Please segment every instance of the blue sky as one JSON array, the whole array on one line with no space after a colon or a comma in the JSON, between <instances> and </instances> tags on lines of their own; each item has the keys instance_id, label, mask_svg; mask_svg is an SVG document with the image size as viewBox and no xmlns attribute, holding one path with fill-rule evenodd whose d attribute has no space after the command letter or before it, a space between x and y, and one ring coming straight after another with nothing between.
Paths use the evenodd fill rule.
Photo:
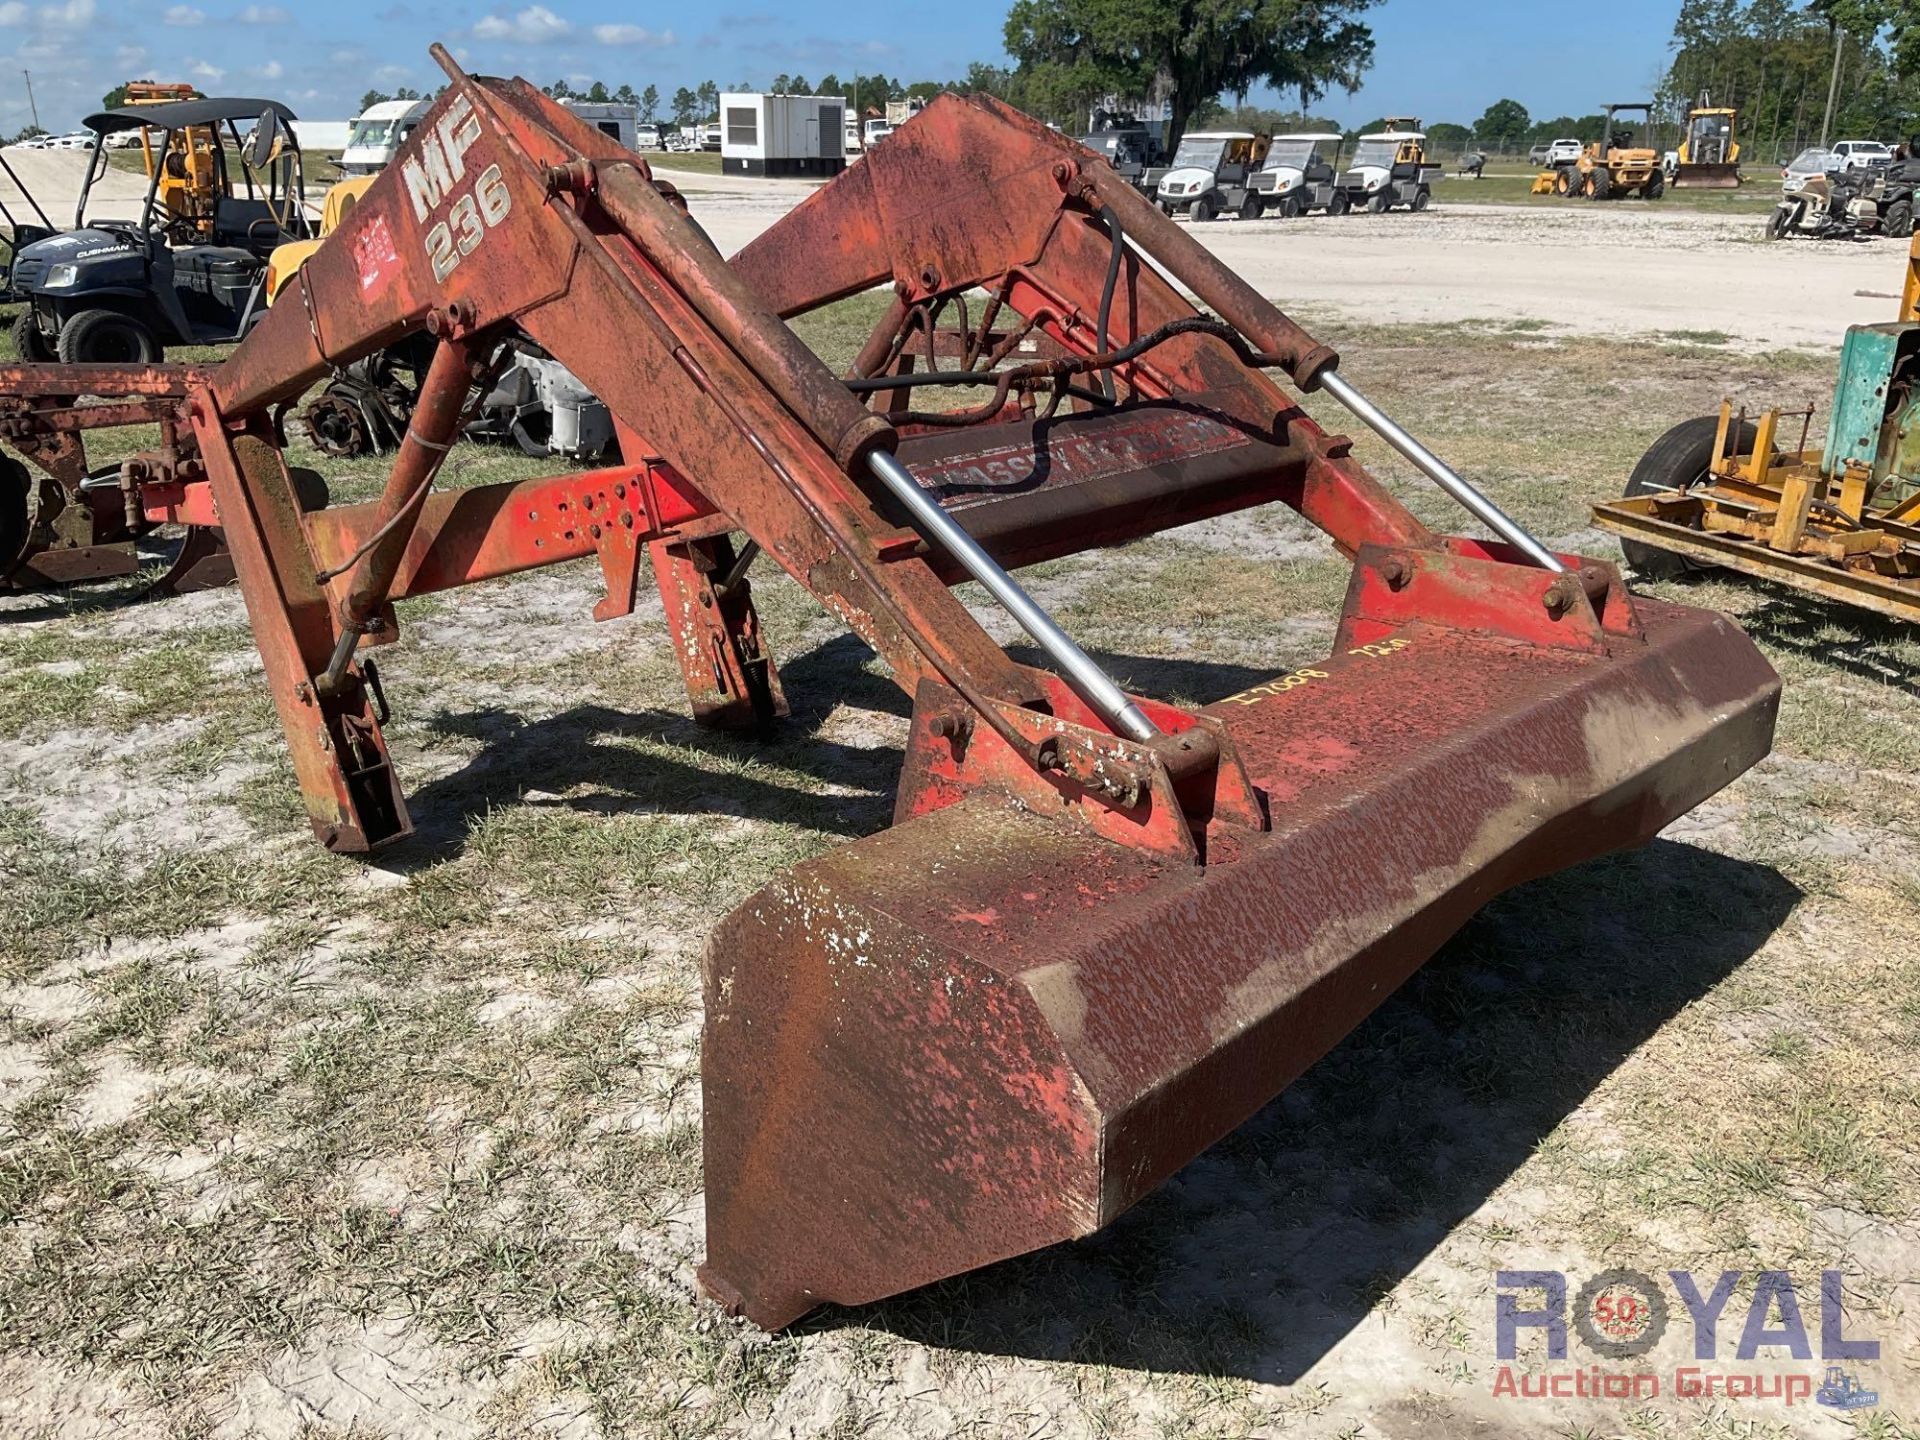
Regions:
<instances>
[{"instance_id":1,"label":"blue sky","mask_svg":"<svg viewBox=\"0 0 1920 1440\"><path fill-rule=\"evenodd\" d=\"M29 119L22 69L30 70L44 126L71 129L111 86L126 78L189 79L204 90L280 97L309 119L348 119L363 91L438 83L426 46L442 39L470 69L550 81L656 84L664 95L704 80L762 85L778 72L819 76L878 70L907 79L958 77L973 58L1001 60L1001 0L955 4L860 4L842 0L684 0L673 4L604 0L511 0L491 7L409 0L0 0L0 131L14 131ZM1336 94L1318 108L1351 123L1394 112L1469 123L1493 100L1509 94L1541 117L1589 111L1605 100L1642 98L1662 66L1678 0L1614 0L1601 15L1592 4L1389 0L1370 12L1377 39L1377 63L1357 97Z\"/></svg>"}]
</instances>

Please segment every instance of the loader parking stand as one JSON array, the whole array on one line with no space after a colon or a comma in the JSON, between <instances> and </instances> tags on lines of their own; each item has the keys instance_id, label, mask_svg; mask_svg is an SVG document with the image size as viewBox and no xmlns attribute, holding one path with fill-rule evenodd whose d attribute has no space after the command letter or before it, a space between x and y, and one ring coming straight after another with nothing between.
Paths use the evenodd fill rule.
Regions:
<instances>
[{"instance_id":1,"label":"loader parking stand","mask_svg":"<svg viewBox=\"0 0 1920 1440\"><path fill-rule=\"evenodd\" d=\"M436 76L385 167L306 200L320 150L288 106L144 85L95 114L73 226L13 225L16 347L0 378L0 1237L0 1434L1672 1434L1911 1435L1920 1334L1895 1298L1920 1247L1920 789L1906 753L1920 643L1874 629L1906 676L1837 700L1818 653L1840 626L1920 626L1920 238L1893 318L1847 331L1825 410L1726 402L1659 435L1632 474L1569 500L1553 447L1502 438L1493 477L1469 432L1528 331L1444 334L1430 395L1245 278L1232 249L1300 230L1205 222L1273 218L1383 235L1350 212L1427 211L1444 176L1429 126L1402 116L1365 135L1165 125L1126 95L1104 97L1083 142L980 87L943 90L846 158L840 115L803 141L844 168L786 191L777 217L736 243L736 203L525 79L470 73L465 48L433 45ZM1617 105L1546 192L1655 200L1665 186L1651 105ZM1683 101L1682 190L1731 191L1735 108ZM139 223L99 218L108 137L141 136ZM1834 843L1810 860L1797 791L1818 781ZM1800 651L1766 605L1822 609ZM542 7L472 36L571 27ZM1541 206L1545 223L1604 224L1608 207ZM1129 654L1136 619L1169 653Z\"/></svg>"}]
</instances>

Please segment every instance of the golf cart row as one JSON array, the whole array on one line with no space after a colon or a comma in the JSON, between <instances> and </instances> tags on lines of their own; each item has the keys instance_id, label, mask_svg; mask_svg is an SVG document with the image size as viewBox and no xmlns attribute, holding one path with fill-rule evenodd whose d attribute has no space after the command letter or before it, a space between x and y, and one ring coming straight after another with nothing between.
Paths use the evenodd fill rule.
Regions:
<instances>
[{"instance_id":1,"label":"golf cart row","mask_svg":"<svg viewBox=\"0 0 1920 1440\"><path fill-rule=\"evenodd\" d=\"M1301 133L1267 138L1240 131L1190 132L1183 137L1168 169L1158 177L1154 198L1167 215L1183 212L1196 221L1208 221L1229 213L1250 220L1269 214L1292 218L1316 211L1338 216L1356 208L1377 214L1402 207L1418 212L1427 208L1440 168L1426 163L1423 134L1416 128L1398 129L1401 122L1389 121L1389 130L1361 137L1345 170L1338 166L1343 136L1331 133Z\"/></svg>"}]
</instances>

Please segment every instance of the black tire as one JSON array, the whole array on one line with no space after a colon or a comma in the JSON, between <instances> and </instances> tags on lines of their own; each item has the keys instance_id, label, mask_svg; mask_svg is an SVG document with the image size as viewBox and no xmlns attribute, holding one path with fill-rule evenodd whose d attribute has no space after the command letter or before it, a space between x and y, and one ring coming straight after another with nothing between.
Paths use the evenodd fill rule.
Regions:
<instances>
[{"instance_id":1,"label":"black tire","mask_svg":"<svg viewBox=\"0 0 1920 1440\"><path fill-rule=\"evenodd\" d=\"M1384 213L1390 208L1390 202L1388 194L1383 190L1367 197L1366 208L1369 213L1377 214Z\"/></svg>"},{"instance_id":2,"label":"black tire","mask_svg":"<svg viewBox=\"0 0 1920 1440\"><path fill-rule=\"evenodd\" d=\"M1331 198L1327 207L1327 213L1336 216L1346 215L1351 210L1351 196L1343 189L1336 190Z\"/></svg>"},{"instance_id":3,"label":"black tire","mask_svg":"<svg viewBox=\"0 0 1920 1440\"><path fill-rule=\"evenodd\" d=\"M1573 172L1562 168L1556 173L1553 193L1563 197L1570 196L1576 192L1573 183Z\"/></svg>"},{"instance_id":4,"label":"black tire","mask_svg":"<svg viewBox=\"0 0 1920 1440\"><path fill-rule=\"evenodd\" d=\"M1914 216L1912 202L1906 198L1892 202L1882 217L1882 232L1890 237L1907 238L1914 233Z\"/></svg>"},{"instance_id":5,"label":"black tire","mask_svg":"<svg viewBox=\"0 0 1920 1440\"><path fill-rule=\"evenodd\" d=\"M1410 207L1415 213L1425 211L1429 206L1431 198L1431 191L1426 187L1422 186L1417 190Z\"/></svg>"},{"instance_id":6,"label":"black tire","mask_svg":"<svg viewBox=\"0 0 1920 1440\"><path fill-rule=\"evenodd\" d=\"M1704 480L1713 460L1719 422L1717 414L1682 421L1656 440L1636 465L1623 492L1627 498L1654 493L1665 493L1690 488ZM1640 577L1651 580L1673 580L1687 574L1714 569L1713 565L1637 542L1623 540L1622 547L1628 566ZM1751 453L1758 434L1753 424L1743 422L1735 435L1733 449L1736 457Z\"/></svg>"},{"instance_id":7,"label":"black tire","mask_svg":"<svg viewBox=\"0 0 1920 1440\"><path fill-rule=\"evenodd\" d=\"M1257 221L1262 218L1265 206L1263 196L1254 192L1249 192L1243 200L1238 213L1241 219Z\"/></svg>"},{"instance_id":8,"label":"black tire","mask_svg":"<svg viewBox=\"0 0 1920 1440\"><path fill-rule=\"evenodd\" d=\"M1780 240L1797 231L1806 210L1806 203L1803 199L1781 204L1770 214L1766 223L1765 238L1769 241Z\"/></svg>"},{"instance_id":9,"label":"black tire","mask_svg":"<svg viewBox=\"0 0 1920 1440\"><path fill-rule=\"evenodd\" d=\"M33 310L30 306L21 311L14 319L11 329L11 336L15 352L20 361L28 363L40 363L51 362L57 358L54 349L48 345L35 323Z\"/></svg>"},{"instance_id":10,"label":"black tire","mask_svg":"<svg viewBox=\"0 0 1920 1440\"><path fill-rule=\"evenodd\" d=\"M1192 201L1189 206L1189 219L1199 222L1210 222L1218 216L1218 202L1211 191Z\"/></svg>"},{"instance_id":11,"label":"black tire","mask_svg":"<svg viewBox=\"0 0 1920 1440\"><path fill-rule=\"evenodd\" d=\"M1282 197L1279 206L1280 217L1289 219L1298 218L1306 213L1306 203L1304 197L1298 192Z\"/></svg>"},{"instance_id":12,"label":"black tire","mask_svg":"<svg viewBox=\"0 0 1920 1440\"><path fill-rule=\"evenodd\" d=\"M1649 200L1655 200L1662 197L1666 184L1666 178L1663 172L1656 170L1642 188L1642 197Z\"/></svg>"},{"instance_id":13,"label":"black tire","mask_svg":"<svg viewBox=\"0 0 1920 1440\"><path fill-rule=\"evenodd\" d=\"M1589 173L1587 193L1589 198L1596 201L1608 199L1611 195L1613 186L1611 173L1603 167L1597 167Z\"/></svg>"},{"instance_id":14,"label":"black tire","mask_svg":"<svg viewBox=\"0 0 1920 1440\"><path fill-rule=\"evenodd\" d=\"M144 364L161 359L161 346L151 330L139 320L112 310L96 309L79 312L62 324L57 347L59 359L68 364L87 363Z\"/></svg>"}]
</instances>

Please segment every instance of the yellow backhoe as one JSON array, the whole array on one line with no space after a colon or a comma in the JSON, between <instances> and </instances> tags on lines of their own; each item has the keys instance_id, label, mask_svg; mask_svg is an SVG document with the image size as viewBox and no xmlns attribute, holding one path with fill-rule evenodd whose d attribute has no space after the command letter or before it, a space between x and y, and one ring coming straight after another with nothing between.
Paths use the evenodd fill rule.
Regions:
<instances>
[{"instance_id":1,"label":"yellow backhoe","mask_svg":"<svg viewBox=\"0 0 1920 1440\"><path fill-rule=\"evenodd\" d=\"M1737 135L1738 110L1728 107L1702 107L1690 110L1671 183L1675 189L1735 189L1743 182L1739 166L1740 150Z\"/></svg>"}]
</instances>

